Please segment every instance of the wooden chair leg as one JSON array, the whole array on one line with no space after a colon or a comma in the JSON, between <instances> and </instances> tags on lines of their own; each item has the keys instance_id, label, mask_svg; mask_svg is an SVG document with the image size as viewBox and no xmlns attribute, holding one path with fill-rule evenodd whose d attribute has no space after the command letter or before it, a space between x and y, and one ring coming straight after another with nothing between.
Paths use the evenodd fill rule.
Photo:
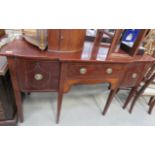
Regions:
<instances>
[{"instance_id":1,"label":"wooden chair leg","mask_svg":"<svg viewBox=\"0 0 155 155\"><path fill-rule=\"evenodd\" d=\"M111 90L109 95L108 98L108 99L105 106L103 111L102 114L105 115L112 101L112 100L114 97L116 93L117 89L115 90Z\"/></svg>"},{"instance_id":2,"label":"wooden chair leg","mask_svg":"<svg viewBox=\"0 0 155 155\"><path fill-rule=\"evenodd\" d=\"M132 113L133 107L134 107L136 102L140 96L142 94L138 93L140 94L137 94L133 100L133 102L131 104L129 111L129 113Z\"/></svg>"},{"instance_id":3,"label":"wooden chair leg","mask_svg":"<svg viewBox=\"0 0 155 155\"><path fill-rule=\"evenodd\" d=\"M150 103L150 107L149 108L148 113L151 114L154 106L155 104L155 99L151 101L153 102Z\"/></svg>"},{"instance_id":4,"label":"wooden chair leg","mask_svg":"<svg viewBox=\"0 0 155 155\"><path fill-rule=\"evenodd\" d=\"M118 88L116 92L116 95L120 90L120 88Z\"/></svg>"},{"instance_id":5,"label":"wooden chair leg","mask_svg":"<svg viewBox=\"0 0 155 155\"><path fill-rule=\"evenodd\" d=\"M123 109L125 109L128 105L133 97L136 93L137 87L133 87L130 92L123 106Z\"/></svg>"},{"instance_id":6,"label":"wooden chair leg","mask_svg":"<svg viewBox=\"0 0 155 155\"><path fill-rule=\"evenodd\" d=\"M152 96L149 101L148 104L150 106L152 102L155 97L153 96Z\"/></svg>"},{"instance_id":7,"label":"wooden chair leg","mask_svg":"<svg viewBox=\"0 0 155 155\"><path fill-rule=\"evenodd\" d=\"M57 110L57 112L56 123L58 124L59 123L60 115L62 104L63 93L61 92L59 92L58 95Z\"/></svg>"}]
</instances>

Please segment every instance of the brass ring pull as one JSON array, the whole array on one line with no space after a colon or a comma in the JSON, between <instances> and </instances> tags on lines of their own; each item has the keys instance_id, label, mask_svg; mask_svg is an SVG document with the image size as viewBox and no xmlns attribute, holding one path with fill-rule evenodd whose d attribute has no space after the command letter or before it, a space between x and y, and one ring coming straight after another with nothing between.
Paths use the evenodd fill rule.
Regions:
<instances>
[{"instance_id":1,"label":"brass ring pull","mask_svg":"<svg viewBox=\"0 0 155 155\"><path fill-rule=\"evenodd\" d=\"M80 74L86 74L87 70L86 68L81 68L80 70Z\"/></svg>"},{"instance_id":2,"label":"brass ring pull","mask_svg":"<svg viewBox=\"0 0 155 155\"><path fill-rule=\"evenodd\" d=\"M34 77L36 80L42 80L43 79L43 75L41 74L35 74Z\"/></svg>"},{"instance_id":3,"label":"brass ring pull","mask_svg":"<svg viewBox=\"0 0 155 155\"><path fill-rule=\"evenodd\" d=\"M106 71L107 74L112 74L113 71L112 68L108 68Z\"/></svg>"},{"instance_id":4,"label":"brass ring pull","mask_svg":"<svg viewBox=\"0 0 155 155\"><path fill-rule=\"evenodd\" d=\"M137 73L133 73L132 76L133 79L137 78Z\"/></svg>"}]
</instances>

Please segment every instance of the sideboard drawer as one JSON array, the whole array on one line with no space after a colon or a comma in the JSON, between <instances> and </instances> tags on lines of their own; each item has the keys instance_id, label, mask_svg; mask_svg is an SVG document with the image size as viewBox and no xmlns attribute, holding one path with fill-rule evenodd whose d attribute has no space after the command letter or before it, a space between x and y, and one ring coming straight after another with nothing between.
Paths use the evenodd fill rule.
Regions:
<instances>
[{"instance_id":1,"label":"sideboard drawer","mask_svg":"<svg viewBox=\"0 0 155 155\"><path fill-rule=\"evenodd\" d=\"M124 78L123 77L123 82L121 84L122 87L132 87L138 84L139 82L140 81L141 81L144 76L145 72L144 70L145 68L145 63L133 63L135 64L130 64L128 67L127 71Z\"/></svg>"},{"instance_id":2,"label":"sideboard drawer","mask_svg":"<svg viewBox=\"0 0 155 155\"><path fill-rule=\"evenodd\" d=\"M17 59L16 63L16 67L18 68L17 72L17 76L19 81L21 90L26 91L30 90L37 91L47 91L56 90L58 89L59 77L59 63L55 61L39 61L23 60L19 60Z\"/></svg>"},{"instance_id":3,"label":"sideboard drawer","mask_svg":"<svg viewBox=\"0 0 155 155\"><path fill-rule=\"evenodd\" d=\"M96 79L111 78L116 78L121 77L123 73L122 70L124 69L124 65L116 64L100 64L88 63L90 64L86 63L69 63L67 69L67 77L70 78L77 78L88 79L92 78Z\"/></svg>"}]
</instances>

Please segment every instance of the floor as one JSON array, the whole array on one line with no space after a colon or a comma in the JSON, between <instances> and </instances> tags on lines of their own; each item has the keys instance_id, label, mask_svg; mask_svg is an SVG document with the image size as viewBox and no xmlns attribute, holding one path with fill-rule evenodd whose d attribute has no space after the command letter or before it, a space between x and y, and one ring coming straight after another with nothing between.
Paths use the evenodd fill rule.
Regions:
<instances>
[{"instance_id":1,"label":"floor","mask_svg":"<svg viewBox=\"0 0 155 155\"><path fill-rule=\"evenodd\" d=\"M128 126L128 125L132 126L155 125L155 109L152 113L152 115L147 114L148 107L147 102L148 98L143 98L145 97L140 98L135 107L132 114L129 114L127 109L125 110L122 109L122 106L128 94L128 90L121 90L118 94L114 99L112 103L106 116L102 116L101 113L106 102L107 97L109 92L107 88L108 88L108 84L99 84L95 85L79 85L73 86L69 93L65 94L63 100L62 110L61 112L60 123L58 124L55 123L57 97L57 93L31 93L31 95L26 96L23 103L24 109L24 123L19 123L19 125L24 126L50 126L54 125L71 126L117 126Z\"/></svg>"}]
</instances>

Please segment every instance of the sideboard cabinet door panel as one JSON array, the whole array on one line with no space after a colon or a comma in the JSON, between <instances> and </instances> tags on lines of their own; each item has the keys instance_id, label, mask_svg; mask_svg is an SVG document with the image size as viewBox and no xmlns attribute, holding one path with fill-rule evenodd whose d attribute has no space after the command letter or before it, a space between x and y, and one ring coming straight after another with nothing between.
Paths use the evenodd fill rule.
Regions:
<instances>
[{"instance_id":1,"label":"sideboard cabinet door panel","mask_svg":"<svg viewBox=\"0 0 155 155\"><path fill-rule=\"evenodd\" d=\"M30 91L28 90L35 91L55 91L58 89L59 77L59 62L53 61L42 61L36 60L38 61L26 60L18 60L17 58L16 62L17 72L17 76L19 81L20 87L22 91Z\"/></svg>"}]
</instances>

